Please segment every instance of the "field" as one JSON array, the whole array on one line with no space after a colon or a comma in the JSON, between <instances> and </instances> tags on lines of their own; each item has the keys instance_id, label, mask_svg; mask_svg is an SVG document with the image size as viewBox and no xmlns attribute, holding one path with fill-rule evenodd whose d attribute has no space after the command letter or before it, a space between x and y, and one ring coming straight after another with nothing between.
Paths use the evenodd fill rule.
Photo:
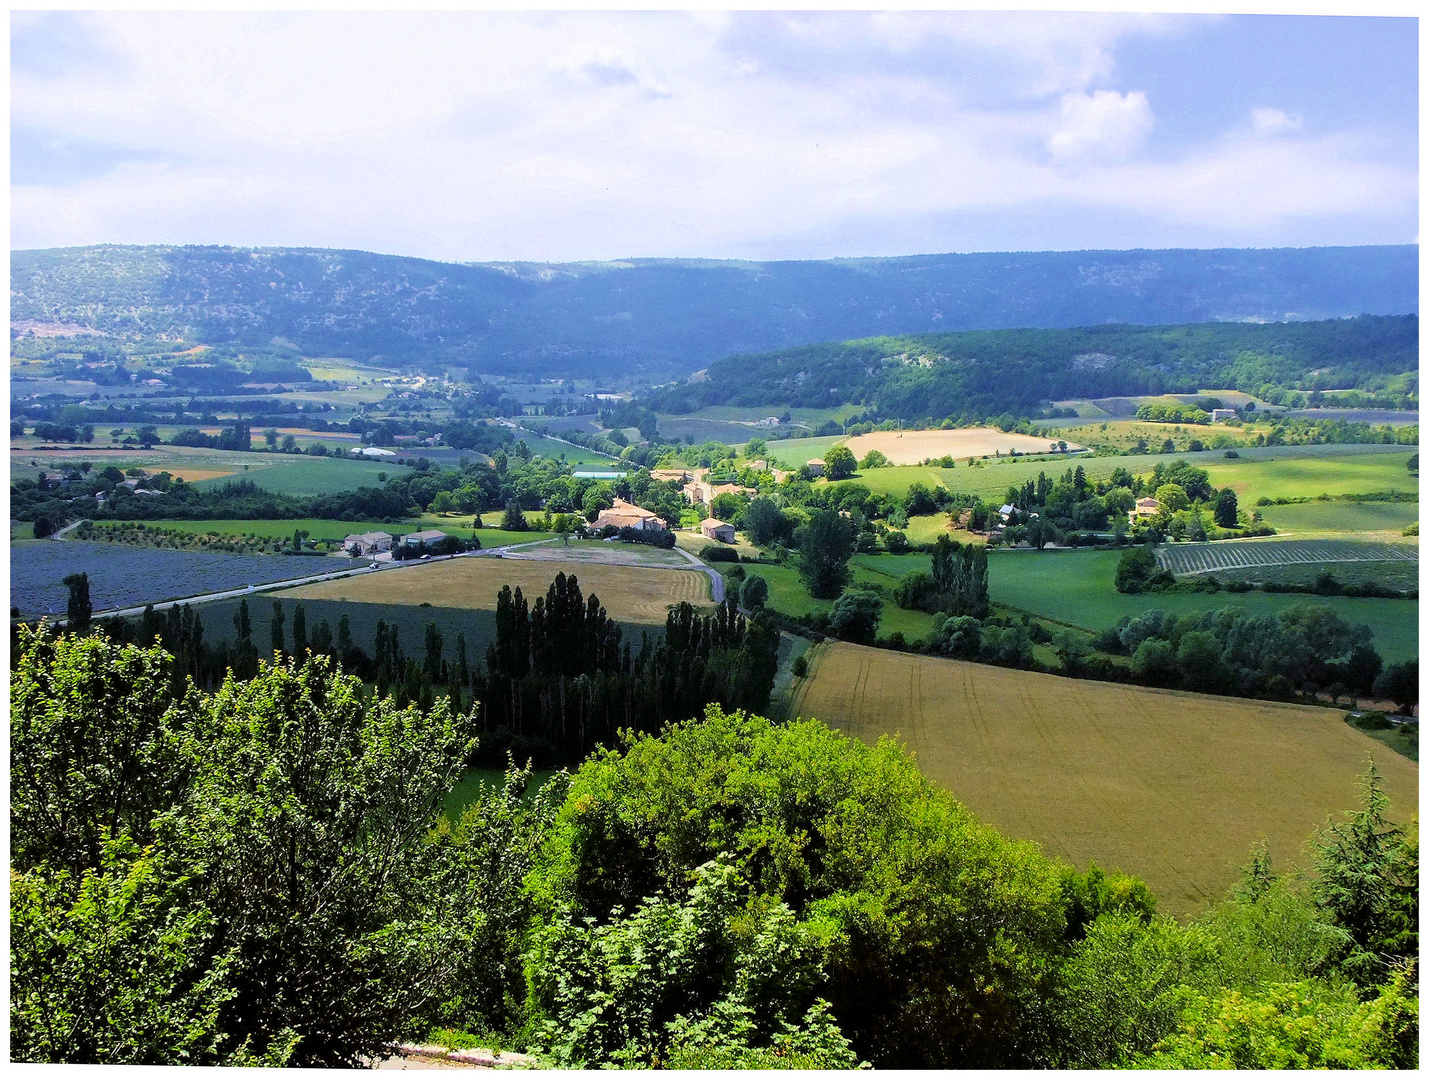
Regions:
<instances>
[{"instance_id":1,"label":"field","mask_svg":"<svg viewBox=\"0 0 1429 1080\"><path fill-rule=\"evenodd\" d=\"M1383 776L1394 819L1405 820L1417 813L1418 766L1345 724L1338 711L1083 681L837 643L811 651L812 668L795 702L796 715L818 718L864 741L895 734L914 752L922 772L1008 836L1031 839L1083 869L1091 862L1143 876L1165 912L1185 916L1225 893L1260 836L1266 836L1277 868L1304 863L1303 844L1329 817L1358 806L1356 779L1371 754Z\"/></svg>"},{"instance_id":2,"label":"field","mask_svg":"<svg viewBox=\"0 0 1429 1080\"><path fill-rule=\"evenodd\" d=\"M876 493L904 494L915 480L931 487L941 484L956 492L973 494L988 502L1001 502L1008 488L1036 479L1042 471L1053 479L1080 465L1090 481L1103 480L1119 467L1137 475L1149 474L1156 465L1182 460L1208 471L1213 486L1235 488L1244 508L1250 511L1258 498L1316 497L1322 493L1340 495L1387 491L1417 492L1417 479L1409 474L1405 465L1414 448L1351 444L1241 449L1239 459L1226 459L1223 451L1133 456L1068 456L989 459L971 467L962 459L953 469L907 466L861 471L855 478L838 483L861 483ZM1283 508L1260 507L1263 513Z\"/></svg>"},{"instance_id":3,"label":"field","mask_svg":"<svg viewBox=\"0 0 1429 1080\"><path fill-rule=\"evenodd\" d=\"M764 577L769 585L768 607L794 617L832 610L833 601L811 598L793 563L745 565L747 575ZM852 565L852 584L870 586L891 591L907 567L890 565L893 559L922 559L924 570L929 563L928 556L879 557L874 559L856 555ZM886 637L895 632L901 632L908 641L923 639L932 631L933 615L903 609L892 603L891 595L885 597L880 624L877 632L879 637ZM890 563L879 570L870 568L882 564L886 560ZM722 571L725 564L715 564Z\"/></svg>"},{"instance_id":4,"label":"field","mask_svg":"<svg viewBox=\"0 0 1429 1080\"><path fill-rule=\"evenodd\" d=\"M843 435L827 436L768 441L767 449L770 460L787 464L796 469L815 458L822 458L833 446L846 441ZM752 430L751 437L759 432Z\"/></svg>"},{"instance_id":5,"label":"field","mask_svg":"<svg viewBox=\"0 0 1429 1080\"><path fill-rule=\"evenodd\" d=\"M513 433L519 441L524 441L531 452L549 458L563 460L574 467L585 465L598 466L611 466L617 464L619 460L589 449L559 440L545 437L525 429L515 429Z\"/></svg>"},{"instance_id":6,"label":"field","mask_svg":"<svg viewBox=\"0 0 1429 1080\"><path fill-rule=\"evenodd\" d=\"M405 472L407 468L388 461L363 461L329 458L310 458L293 455L264 454L256 456L251 468L240 475L199 482L199 488L214 488L236 479L250 480L261 489L280 495L303 496L340 493L364 487L380 487L383 481L378 476L392 477Z\"/></svg>"},{"instance_id":7,"label":"field","mask_svg":"<svg viewBox=\"0 0 1429 1080\"><path fill-rule=\"evenodd\" d=\"M437 516L430 516L398 523L347 521L332 519L276 519L158 520L144 524L199 534L214 533L221 535L254 535L264 537L291 537L295 529L306 531L312 541L340 540L351 534L372 531L383 531L395 535L424 529L437 528L466 541L472 535L471 514L462 519L454 520ZM549 539L553 534L536 531L520 532L484 528L475 531L484 548Z\"/></svg>"},{"instance_id":8,"label":"field","mask_svg":"<svg viewBox=\"0 0 1429 1080\"><path fill-rule=\"evenodd\" d=\"M530 601L544 594L558 572L575 573L586 597L597 593L611 618L624 622L663 626L669 606L685 600L698 606L710 604L709 580L701 571L477 557L452 560L300 587L282 595L291 599L352 601L365 604L420 605L424 603L452 609L492 609L501 586L521 587Z\"/></svg>"},{"instance_id":9,"label":"field","mask_svg":"<svg viewBox=\"0 0 1429 1080\"><path fill-rule=\"evenodd\" d=\"M1121 594L1114 589L1114 577L1120 551L1076 550L1038 553L1030 551L996 552L989 559L989 590L992 601L1095 632L1106 628L1125 615L1132 616L1152 608L1178 614L1238 606L1254 614L1273 614L1299 603L1327 604L1351 624L1366 623L1374 633L1373 643L1388 663L1418 657L1418 601L1412 600L1306 596L1302 594L1164 592L1145 594Z\"/></svg>"},{"instance_id":10,"label":"field","mask_svg":"<svg viewBox=\"0 0 1429 1080\"><path fill-rule=\"evenodd\" d=\"M872 450L881 451L894 465L915 465L927 459L951 455L956 459L992 455L996 452L1009 456L1013 450L1020 454L1048 453L1054 448L1050 440L1012 433L1005 433L993 428L964 428L966 429L872 432L849 439L846 444L860 461Z\"/></svg>"},{"instance_id":11,"label":"field","mask_svg":"<svg viewBox=\"0 0 1429 1080\"><path fill-rule=\"evenodd\" d=\"M1252 540L1162 545L1156 549L1157 564L1177 575L1191 575L1255 567L1375 562L1418 562L1418 545L1368 543L1339 540Z\"/></svg>"},{"instance_id":12,"label":"field","mask_svg":"<svg viewBox=\"0 0 1429 1080\"><path fill-rule=\"evenodd\" d=\"M1392 542L1413 543L1413 538L1402 537L1404 528L1420 519L1418 502L1316 502L1258 507L1264 522L1283 534L1301 537L1325 537L1343 535L1357 535L1365 539L1387 540Z\"/></svg>"},{"instance_id":13,"label":"field","mask_svg":"<svg viewBox=\"0 0 1429 1080\"><path fill-rule=\"evenodd\" d=\"M75 571L88 573L94 611L161 601L242 586L298 578L335 568L325 560L175 550L75 541L46 541L12 545L10 553L11 605L19 608L22 615L64 614L68 593L62 579Z\"/></svg>"}]
</instances>

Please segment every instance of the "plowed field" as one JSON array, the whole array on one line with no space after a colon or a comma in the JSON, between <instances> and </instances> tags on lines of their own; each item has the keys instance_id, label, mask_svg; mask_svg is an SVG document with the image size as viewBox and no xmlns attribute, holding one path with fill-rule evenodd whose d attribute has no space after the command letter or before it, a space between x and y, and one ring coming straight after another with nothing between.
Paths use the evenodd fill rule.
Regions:
<instances>
[{"instance_id":1,"label":"plowed field","mask_svg":"<svg viewBox=\"0 0 1429 1080\"><path fill-rule=\"evenodd\" d=\"M586 598L595 592L611 618L624 622L663 624L669 606L685 600L697 606L710 604L709 579L700 571L673 569L479 557L463 558L305 586L282 594L283 598L337 600L382 604L427 604L444 608L493 609L501 586L520 587L530 602L544 594L557 573L575 574Z\"/></svg>"}]
</instances>

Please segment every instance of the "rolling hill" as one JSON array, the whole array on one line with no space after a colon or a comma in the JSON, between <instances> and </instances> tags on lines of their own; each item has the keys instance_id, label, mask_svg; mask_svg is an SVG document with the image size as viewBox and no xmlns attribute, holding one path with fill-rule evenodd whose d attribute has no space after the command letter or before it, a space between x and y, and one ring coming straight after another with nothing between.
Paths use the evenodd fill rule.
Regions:
<instances>
[{"instance_id":1,"label":"rolling hill","mask_svg":"<svg viewBox=\"0 0 1429 1080\"><path fill-rule=\"evenodd\" d=\"M480 372L658 379L682 376L726 356L871 336L957 330L1221 321L1278 321L1417 312L1416 246L1251 250L1165 250L966 254L762 263L656 259L570 264L455 264L337 249L106 246L12 252L12 332L93 332L130 338L164 334L209 344L290 342L306 354L475 366Z\"/></svg>"}]
</instances>

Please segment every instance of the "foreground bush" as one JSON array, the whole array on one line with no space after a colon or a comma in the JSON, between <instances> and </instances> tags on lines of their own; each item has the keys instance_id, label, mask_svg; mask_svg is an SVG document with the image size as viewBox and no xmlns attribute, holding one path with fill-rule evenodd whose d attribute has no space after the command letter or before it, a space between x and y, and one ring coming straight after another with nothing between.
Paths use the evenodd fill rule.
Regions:
<instances>
[{"instance_id":1,"label":"foreground bush","mask_svg":"<svg viewBox=\"0 0 1429 1080\"><path fill-rule=\"evenodd\" d=\"M424 841L439 797L448 789L468 747L469 720L438 706L426 714L363 698L362 685L319 658L300 668L267 664L251 682L227 681L217 693L170 695L166 655L93 638L55 637L21 629L11 683L12 889L11 1054L17 1060L168 1064L352 1064L412 1028L468 950L481 913L462 902L474 887L470 868Z\"/></svg>"},{"instance_id":2,"label":"foreground bush","mask_svg":"<svg viewBox=\"0 0 1429 1080\"><path fill-rule=\"evenodd\" d=\"M528 961L532 1011L558 1030L583 1032L567 1060L590 1062L625 1046L660 1058L670 1025L699 1022L724 1002L753 1008L756 1024L784 1025L803 1016L823 998L857 1054L880 1066L1016 1065L1033 1060L1037 1035L1027 1024L1066 932L1061 872L1032 846L1005 840L923 779L909 757L890 740L866 747L814 722L785 725L711 708L705 717L590 760L578 773L529 882L537 913L537 948ZM650 938L650 922L707 925L702 945L681 946L679 966L659 963L660 951L615 943ZM681 974L650 977L674 983L634 1001L629 988L598 973L625 971L625 956L639 956L646 973L676 966ZM776 933L786 937L777 954L787 971L753 959ZM766 973L761 990L741 982L750 968ZM716 879L722 914L704 913Z\"/></svg>"}]
</instances>

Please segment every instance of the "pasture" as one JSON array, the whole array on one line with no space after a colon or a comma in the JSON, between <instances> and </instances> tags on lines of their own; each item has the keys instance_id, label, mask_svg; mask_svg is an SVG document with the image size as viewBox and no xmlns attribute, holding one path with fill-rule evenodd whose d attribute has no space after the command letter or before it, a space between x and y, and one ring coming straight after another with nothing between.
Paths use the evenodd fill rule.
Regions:
<instances>
[{"instance_id":1,"label":"pasture","mask_svg":"<svg viewBox=\"0 0 1429 1080\"><path fill-rule=\"evenodd\" d=\"M913 752L923 773L1008 836L1030 839L1084 870L1090 862L1144 877L1166 913L1188 915L1225 893L1261 836L1266 837L1277 868L1304 863L1304 843L1328 818L1359 806L1356 780L1371 755L1384 778L1392 818L1403 822L1418 812L1418 766L1344 723L1340 711L1091 682L837 643L810 650L811 671L797 688L791 715L816 718L866 742L894 735Z\"/></svg>"},{"instance_id":2,"label":"pasture","mask_svg":"<svg viewBox=\"0 0 1429 1080\"><path fill-rule=\"evenodd\" d=\"M846 445L860 461L872 450L881 451L893 465L914 465L928 459L935 459L950 455L956 459L964 459L971 456L980 457L997 453L1008 456L1014 451L1020 454L1037 454L1053 452L1054 441L1015 433L1005 433L993 428L961 428L963 429L872 432L849 439Z\"/></svg>"},{"instance_id":3,"label":"pasture","mask_svg":"<svg viewBox=\"0 0 1429 1080\"><path fill-rule=\"evenodd\" d=\"M485 557L472 557L405 567L338 581L316 583L282 593L291 599L346 601L358 603L420 606L424 603L452 609L494 610L496 595L504 584L521 588L530 601L544 594L558 573L576 574L585 597L597 594L610 617L622 622L663 626L669 606L685 600L699 607L711 604L708 578L702 571Z\"/></svg>"},{"instance_id":4,"label":"pasture","mask_svg":"<svg viewBox=\"0 0 1429 1080\"><path fill-rule=\"evenodd\" d=\"M1322 494L1333 496L1393 491L1418 493L1418 479L1407 472L1406 463L1417 447L1366 447L1380 452L1326 453L1332 450L1346 451L1359 449L1351 446L1330 447L1262 448L1273 453L1252 456L1244 450L1240 460L1210 460L1193 462L1209 472L1211 483L1219 488L1232 487L1247 508L1258 498L1313 498ZM1303 453L1311 450L1322 451L1317 454ZM1185 455L1189 461L1198 455Z\"/></svg>"},{"instance_id":5,"label":"pasture","mask_svg":"<svg viewBox=\"0 0 1429 1080\"><path fill-rule=\"evenodd\" d=\"M1360 538L1409 543L1416 542L1411 538L1402 537L1404 528L1420 519L1418 502L1381 502L1315 501L1306 503L1256 507L1265 522L1282 534L1300 537L1328 537L1354 535Z\"/></svg>"},{"instance_id":6,"label":"pasture","mask_svg":"<svg viewBox=\"0 0 1429 1080\"><path fill-rule=\"evenodd\" d=\"M1326 604L1352 624L1367 624L1373 632L1373 643L1388 663L1418 657L1418 604L1417 600L1309 596L1301 594L1160 592L1125 595L1114 590L1115 570L1121 554L1118 550L1067 550L1063 551L998 551L989 556L989 594L993 602L1094 632L1106 628L1122 617L1153 609L1179 614L1237 606L1257 615L1274 614L1300 603Z\"/></svg>"},{"instance_id":7,"label":"pasture","mask_svg":"<svg viewBox=\"0 0 1429 1080\"><path fill-rule=\"evenodd\" d=\"M517 428L512 431L518 440L524 442L533 455L540 455L547 458L561 460L574 467L588 466L607 467L619 463L617 459L583 447L557 439L545 437L523 428Z\"/></svg>"},{"instance_id":8,"label":"pasture","mask_svg":"<svg viewBox=\"0 0 1429 1080\"><path fill-rule=\"evenodd\" d=\"M767 441L767 451L771 461L783 463L797 470L813 458L822 459L829 449L836 445L847 441L843 435L834 435ZM750 437L760 433L755 429L751 429Z\"/></svg>"},{"instance_id":9,"label":"pasture","mask_svg":"<svg viewBox=\"0 0 1429 1080\"><path fill-rule=\"evenodd\" d=\"M341 493L364 487L380 487L384 481L379 477L393 477L406 472L408 468L391 461L372 461L331 458L314 458L295 455L267 454L246 454L253 467L239 475L198 482L197 487L211 489L235 479L249 480L263 490L281 495L306 496Z\"/></svg>"},{"instance_id":10,"label":"pasture","mask_svg":"<svg viewBox=\"0 0 1429 1080\"><path fill-rule=\"evenodd\" d=\"M1418 562L1418 545L1372 543L1338 540L1251 540L1161 545L1155 550L1158 565L1176 575L1193 575L1257 567L1378 562Z\"/></svg>"}]
</instances>

